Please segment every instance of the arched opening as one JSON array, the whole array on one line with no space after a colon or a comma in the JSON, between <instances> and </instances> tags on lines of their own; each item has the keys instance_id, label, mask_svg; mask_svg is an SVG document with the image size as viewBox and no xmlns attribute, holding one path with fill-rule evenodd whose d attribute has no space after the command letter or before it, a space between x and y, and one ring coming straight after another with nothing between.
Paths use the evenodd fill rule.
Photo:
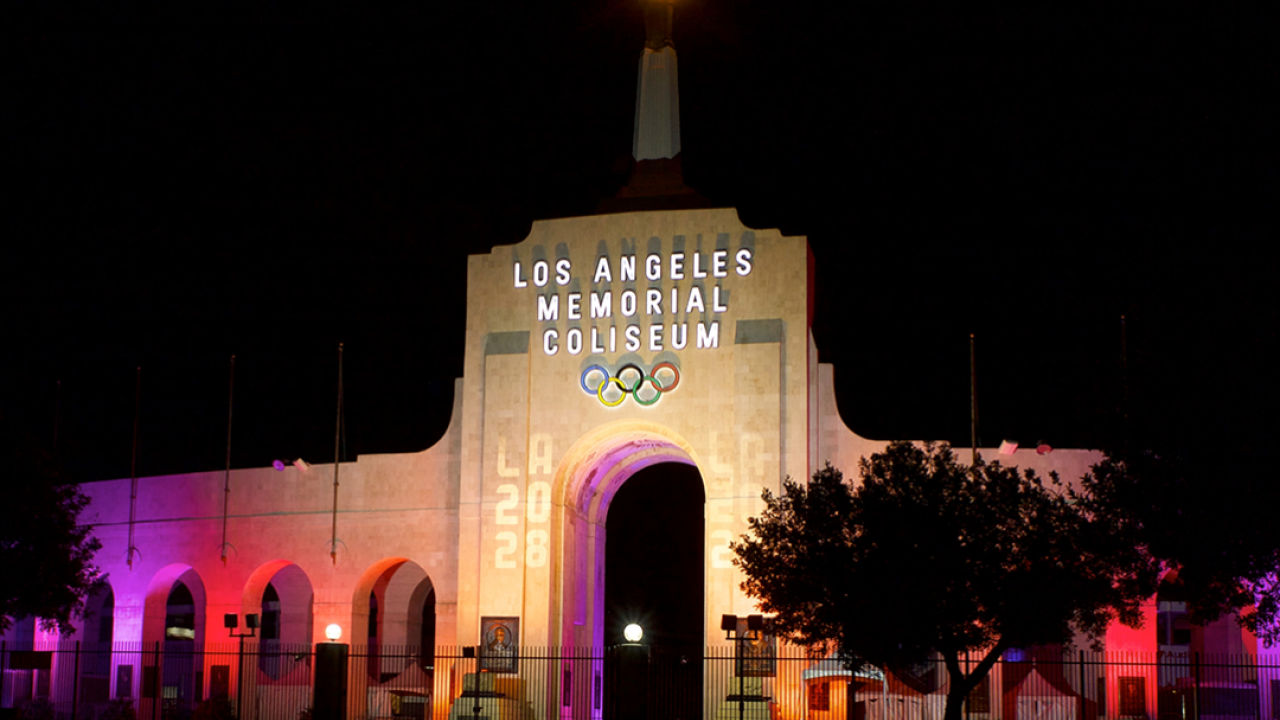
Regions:
<instances>
[{"instance_id":1,"label":"arched opening","mask_svg":"<svg viewBox=\"0 0 1280 720\"><path fill-rule=\"evenodd\" d=\"M298 565L284 560L277 560L262 565L254 572L246 583L242 599L242 614L258 613L260 625L258 632L259 653L257 663L263 682L281 681L306 682L310 675L308 645L312 642L314 630L313 610L314 592L308 576Z\"/></svg>"},{"instance_id":2,"label":"arched opening","mask_svg":"<svg viewBox=\"0 0 1280 720\"><path fill-rule=\"evenodd\" d=\"M669 462L643 468L627 479L609 503L605 527L607 535L605 551L605 638L608 645L624 643L623 629L632 622L642 627L644 644L649 645L648 668L651 677L662 677L669 691L651 701L662 705L648 709L667 717L699 717L702 707L705 586L704 567L705 490L697 467ZM618 691L616 684L622 677L608 683L613 693Z\"/></svg>"},{"instance_id":3,"label":"arched opening","mask_svg":"<svg viewBox=\"0 0 1280 720\"><path fill-rule=\"evenodd\" d=\"M673 603L676 607L693 608L696 618L680 611L671 613L654 604L648 611L651 630L648 641L690 642L702 648L706 584L702 563L707 554L704 515L705 488L698 470L699 458L686 440L664 426L646 421L623 420L595 428L571 447L557 468L553 494L557 506L552 554L558 565L562 610L554 628L564 646L599 647L622 644L621 629L627 614L645 615L645 599L616 580L625 575L644 583L650 562L671 564L673 558L664 551L655 551L651 542L648 557L626 559L627 553L645 555L643 546L628 543L656 537L654 517L666 514L663 502L672 503L675 492L696 516L684 529L697 528L685 540L675 540L681 559L696 563L692 581L679 582L683 589L697 592L696 599ZM562 712L600 717L609 702L611 680L601 663L575 661L563 664ZM695 661L690 652L673 652L669 658L659 657L654 650L653 662L678 664L688 676L687 707L669 709L676 716L702 716L701 653ZM687 480L675 487L653 487L645 471L655 467L655 477L669 476L676 465ZM628 501L628 494L650 491L656 499L649 503ZM653 510L636 510L637 518L628 519L631 510L652 503ZM607 557L611 549L624 557L610 563ZM630 493L625 487L638 478ZM633 521L639 530L626 529Z\"/></svg>"},{"instance_id":4,"label":"arched opening","mask_svg":"<svg viewBox=\"0 0 1280 720\"><path fill-rule=\"evenodd\" d=\"M371 685L395 682L397 686L423 684L430 689L430 672L434 665L436 624L434 583L418 563L402 558L389 558L368 569L357 586L353 599L352 645L368 645L366 674Z\"/></svg>"},{"instance_id":5,"label":"arched opening","mask_svg":"<svg viewBox=\"0 0 1280 720\"><path fill-rule=\"evenodd\" d=\"M109 701L112 659L112 645L114 638L114 594L109 582L103 581L95 585L86 599L84 616L79 639L82 643L80 666L80 682L82 701L95 710Z\"/></svg>"},{"instance_id":6,"label":"arched opening","mask_svg":"<svg viewBox=\"0 0 1280 720\"><path fill-rule=\"evenodd\" d=\"M183 715L193 709L195 704L201 699L202 679L202 665L198 662L195 649L197 625L196 620L197 609L195 596L185 583L179 580L172 586L166 603L164 637L164 662L161 687L162 715L167 716Z\"/></svg>"},{"instance_id":7,"label":"arched opening","mask_svg":"<svg viewBox=\"0 0 1280 720\"><path fill-rule=\"evenodd\" d=\"M704 641L704 574L702 546L704 539L704 492L702 478L696 467L675 463L663 463L640 470L627 479L611 501L606 522L605 601L605 636L607 645L623 642L623 627L632 622L642 625L646 644L702 648Z\"/></svg>"},{"instance_id":8,"label":"arched opening","mask_svg":"<svg viewBox=\"0 0 1280 720\"><path fill-rule=\"evenodd\" d=\"M141 699L138 715L156 712L152 703L159 702L161 713L169 717L180 716L192 711L203 695L204 676L200 650L205 642L206 594L203 579L187 564L173 564L161 569L153 578L147 590L144 610L142 668L140 687L134 684L131 665L119 665L116 676L117 694L121 685L138 689ZM163 654L158 665L152 648L163 647Z\"/></svg>"},{"instance_id":9,"label":"arched opening","mask_svg":"<svg viewBox=\"0 0 1280 720\"><path fill-rule=\"evenodd\" d=\"M649 467L667 464L679 464L697 468L700 464L691 446L671 430L655 423L625 420L598 427L578 441L566 454L557 471L553 495L559 507L552 555L561 567L560 582L563 613L557 629L563 645L601 647L618 641L606 636L606 536L613 533L605 528L611 505L619 491L629 479ZM705 555L705 536L696 546L698 556ZM594 686L597 678L583 679L587 686Z\"/></svg>"}]
</instances>

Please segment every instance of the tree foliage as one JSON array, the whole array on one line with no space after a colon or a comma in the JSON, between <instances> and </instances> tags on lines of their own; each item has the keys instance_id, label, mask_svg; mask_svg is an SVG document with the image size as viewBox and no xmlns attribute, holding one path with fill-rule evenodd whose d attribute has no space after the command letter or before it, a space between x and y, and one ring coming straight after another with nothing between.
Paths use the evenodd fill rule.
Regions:
<instances>
[{"instance_id":1,"label":"tree foliage","mask_svg":"<svg viewBox=\"0 0 1280 720\"><path fill-rule=\"evenodd\" d=\"M1273 472L1258 453L1233 452L1229 459L1200 450L1194 454L1150 451L1111 452L1084 477L1082 502L1092 516L1107 524L1114 535L1169 568L1176 568L1180 594L1188 600L1192 621L1203 625L1229 613L1238 613L1239 622L1269 646L1280 640L1280 524L1274 519L1280 500Z\"/></svg>"},{"instance_id":2,"label":"tree foliage","mask_svg":"<svg viewBox=\"0 0 1280 720\"><path fill-rule=\"evenodd\" d=\"M896 443L860 462L861 484L846 483L839 471L827 465L806 485L787 480L780 496L764 492L764 514L750 521L751 533L732 546L746 578L742 588L774 617L774 630L803 645L834 644L850 662L899 667L941 654L950 675L947 718L958 718L962 701L1008 648L1071 642L1077 631L1096 639L1112 621L1140 624L1139 605L1154 589L1159 567L1150 557L1114 541L1106 524L1088 514L1084 505L1053 475L1047 484L1032 472L980 461L972 468L958 463L947 445ZM968 673L960 662L967 652L982 658Z\"/></svg>"},{"instance_id":3,"label":"tree foliage","mask_svg":"<svg viewBox=\"0 0 1280 720\"><path fill-rule=\"evenodd\" d=\"M92 561L101 544L91 536L89 527L77 525L77 519L89 501L78 487L60 477L50 460L29 437L4 430L0 435L0 448L10 463L9 471L3 479L4 499L0 504L0 632L4 631L17 619L29 616L39 618L45 626L68 632L72 630L71 620L82 614L85 596L103 576Z\"/></svg>"}]
</instances>

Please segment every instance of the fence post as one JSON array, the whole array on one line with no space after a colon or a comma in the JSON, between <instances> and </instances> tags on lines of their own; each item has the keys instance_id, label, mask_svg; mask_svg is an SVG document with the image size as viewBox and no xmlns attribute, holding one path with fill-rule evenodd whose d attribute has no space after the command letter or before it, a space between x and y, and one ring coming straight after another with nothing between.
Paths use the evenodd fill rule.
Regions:
<instances>
[{"instance_id":1,"label":"fence post","mask_svg":"<svg viewBox=\"0 0 1280 720\"><path fill-rule=\"evenodd\" d=\"M71 720L76 720L78 711L80 664L80 649L81 641L75 640L72 703Z\"/></svg>"},{"instance_id":2,"label":"fence post","mask_svg":"<svg viewBox=\"0 0 1280 720\"><path fill-rule=\"evenodd\" d=\"M1078 652L1079 685L1078 716L1080 720L1085 720L1086 680L1084 652L1081 648Z\"/></svg>"},{"instance_id":3,"label":"fence post","mask_svg":"<svg viewBox=\"0 0 1280 720\"><path fill-rule=\"evenodd\" d=\"M163 693L161 689L162 681L161 652L160 654L161 641L157 640L154 647L154 666L152 687L150 689L152 696L152 703L153 707L152 716L154 720L159 717L160 704ZM147 690L144 676L144 691Z\"/></svg>"},{"instance_id":4,"label":"fence post","mask_svg":"<svg viewBox=\"0 0 1280 720\"><path fill-rule=\"evenodd\" d=\"M1201 698L1201 674L1200 653L1197 651L1193 653L1194 661L1193 667L1194 673L1195 689L1193 707L1195 715L1195 720L1199 720L1200 716Z\"/></svg>"}]
</instances>

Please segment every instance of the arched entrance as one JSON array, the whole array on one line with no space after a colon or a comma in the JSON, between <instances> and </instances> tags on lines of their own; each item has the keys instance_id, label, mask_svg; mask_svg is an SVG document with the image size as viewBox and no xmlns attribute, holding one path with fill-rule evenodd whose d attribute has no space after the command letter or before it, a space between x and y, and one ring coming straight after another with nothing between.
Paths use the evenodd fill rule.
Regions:
<instances>
[{"instance_id":1,"label":"arched entrance","mask_svg":"<svg viewBox=\"0 0 1280 720\"><path fill-rule=\"evenodd\" d=\"M266 682L290 679L297 682L309 681L310 667L298 657L313 640L315 631L313 616L313 591L312 584L306 573L296 564L286 560L276 560L261 565L250 577L245 586L242 597L242 615L258 614L260 623L258 634L258 668Z\"/></svg>"},{"instance_id":2,"label":"arched entrance","mask_svg":"<svg viewBox=\"0 0 1280 720\"><path fill-rule=\"evenodd\" d=\"M675 463L664 463L641 469L624 483L612 501L606 522L608 534L605 556L605 635L607 644L621 642L626 624L637 623L644 629L644 643L659 646L702 647L704 643L704 563L701 553L689 551L701 546L705 533L704 490L697 467Z\"/></svg>"},{"instance_id":3,"label":"arched entrance","mask_svg":"<svg viewBox=\"0 0 1280 720\"><path fill-rule=\"evenodd\" d=\"M144 613L140 716L144 713L155 713L154 703L159 701L161 713L174 714L189 713L204 696L204 667L198 649L206 642L206 592L204 582L191 566L178 563L167 566L159 571L148 586Z\"/></svg>"},{"instance_id":4,"label":"arched entrance","mask_svg":"<svg viewBox=\"0 0 1280 720\"><path fill-rule=\"evenodd\" d=\"M606 720L643 698L651 717L697 717L702 711L705 587L705 562L700 549L705 538L705 494L702 478L695 466L669 462L646 467L628 478L611 501L606 522L608 538L605 548L605 636L608 646L624 642L623 630L630 622L642 626L646 659L644 673L650 682L662 685L661 695L628 696L637 679L627 672L627 656L619 655L606 665L607 697L604 710Z\"/></svg>"},{"instance_id":5,"label":"arched entrance","mask_svg":"<svg viewBox=\"0 0 1280 720\"><path fill-rule=\"evenodd\" d=\"M357 584L352 601L352 645L368 645L369 653L368 676L373 683L385 682L405 672L412 663L420 669L430 669L434 655L435 637L435 585L420 564L405 558L387 558L370 567Z\"/></svg>"},{"instance_id":6,"label":"arched entrance","mask_svg":"<svg viewBox=\"0 0 1280 720\"><path fill-rule=\"evenodd\" d=\"M561 609L558 630L563 646L602 647L618 641L606 636L605 590L607 585L606 571L607 520L613 500L628 480L646 468L670 463L692 466L695 474L699 463L689 443L670 429L654 423L639 421L620 421L602 426L585 436L567 452L557 473L554 495L558 511L555 556L559 561ZM706 558L705 531L696 552L699 558Z\"/></svg>"},{"instance_id":7,"label":"arched entrance","mask_svg":"<svg viewBox=\"0 0 1280 720\"><path fill-rule=\"evenodd\" d=\"M104 580L94 586L86 600L83 624L77 639L82 640L83 646L79 681L83 703L98 711L109 700L112 668L112 645L114 637L114 609L115 599L113 589L108 581Z\"/></svg>"}]
</instances>

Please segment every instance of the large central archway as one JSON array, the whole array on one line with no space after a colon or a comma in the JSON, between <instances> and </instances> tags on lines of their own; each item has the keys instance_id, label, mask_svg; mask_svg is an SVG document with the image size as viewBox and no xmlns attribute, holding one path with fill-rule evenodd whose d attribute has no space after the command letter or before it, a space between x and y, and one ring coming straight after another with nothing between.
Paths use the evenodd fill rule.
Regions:
<instances>
[{"instance_id":1,"label":"large central archway","mask_svg":"<svg viewBox=\"0 0 1280 720\"><path fill-rule=\"evenodd\" d=\"M581 438L566 454L557 472L554 495L557 508L554 533L557 582L560 592L559 612L552 622L563 646L607 646L605 611L607 516L617 493L630 478L646 468L666 463L699 467L698 457L686 440L668 428L654 423L629 420L603 425ZM697 546L688 550L705 558L705 535Z\"/></svg>"},{"instance_id":2,"label":"large central archway","mask_svg":"<svg viewBox=\"0 0 1280 720\"><path fill-rule=\"evenodd\" d=\"M631 622L642 626L646 644L700 649L704 645L705 565L700 549L705 535L705 496L701 476L696 467L674 463L661 463L640 470L624 483L612 501L606 523L608 534L605 555L605 635L607 644L621 642L624 628Z\"/></svg>"}]
</instances>

